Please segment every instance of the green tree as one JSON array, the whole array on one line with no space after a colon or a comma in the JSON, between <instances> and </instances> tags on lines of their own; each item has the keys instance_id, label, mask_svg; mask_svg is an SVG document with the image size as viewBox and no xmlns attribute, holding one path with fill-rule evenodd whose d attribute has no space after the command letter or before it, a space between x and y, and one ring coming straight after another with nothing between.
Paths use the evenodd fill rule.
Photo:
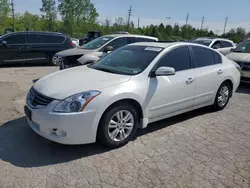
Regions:
<instances>
[{"instance_id":1,"label":"green tree","mask_svg":"<svg viewBox=\"0 0 250 188\"><path fill-rule=\"evenodd\" d=\"M56 7L56 3L55 0L42 0L42 8L39 10L44 14L43 17L45 21L45 26L46 24L49 31L53 31L55 27L55 22L57 15Z\"/></svg>"},{"instance_id":2,"label":"green tree","mask_svg":"<svg viewBox=\"0 0 250 188\"><path fill-rule=\"evenodd\" d=\"M9 3L8 5L8 0L0 0L0 32L3 32L4 28L5 24L6 26L6 21L8 14L10 10Z\"/></svg>"},{"instance_id":3,"label":"green tree","mask_svg":"<svg viewBox=\"0 0 250 188\"><path fill-rule=\"evenodd\" d=\"M61 15L64 23L63 28L64 31L71 35L75 32L86 32L87 27L85 26L88 25L95 25L98 15L98 14L95 7L94 6L90 1L91 0L59 0L59 6L58 8Z\"/></svg>"}]
</instances>

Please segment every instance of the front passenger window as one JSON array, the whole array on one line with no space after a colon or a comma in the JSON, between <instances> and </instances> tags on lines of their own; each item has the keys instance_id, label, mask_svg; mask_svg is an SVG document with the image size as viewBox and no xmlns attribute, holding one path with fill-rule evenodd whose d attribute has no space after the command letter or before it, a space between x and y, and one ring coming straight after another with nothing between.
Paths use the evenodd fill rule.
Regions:
<instances>
[{"instance_id":1,"label":"front passenger window","mask_svg":"<svg viewBox=\"0 0 250 188\"><path fill-rule=\"evenodd\" d=\"M191 63L189 49L187 46L183 46L185 47L180 47L173 50L169 52L161 59L160 60L157 66L157 68L164 66L167 67L171 67L175 69L175 71L179 71L186 70L191 68Z\"/></svg>"},{"instance_id":2,"label":"front passenger window","mask_svg":"<svg viewBox=\"0 0 250 188\"><path fill-rule=\"evenodd\" d=\"M3 40L7 42L7 44L11 44L9 45L14 44L24 44L25 42L25 35L23 34L19 35L14 35L4 38Z\"/></svg>"},{"instance_id":3,"label":"front passenger window","mask_svg":"<svg viewBox=\"0 0 250 188\"><path fill-rule=\"evenodd\" d=\"M124 37L120 38L119 38L112 41L108 44L106 45L111 46L112 46L114 50L116 49L124 46L127 45L127 39Z\"/></svg>"}]
</instances>

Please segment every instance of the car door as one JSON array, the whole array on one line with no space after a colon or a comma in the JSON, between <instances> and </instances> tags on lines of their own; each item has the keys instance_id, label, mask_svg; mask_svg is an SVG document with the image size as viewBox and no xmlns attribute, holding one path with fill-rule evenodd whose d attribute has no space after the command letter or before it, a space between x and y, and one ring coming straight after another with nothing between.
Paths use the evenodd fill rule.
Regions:
<instances>
[{"instance_id":1,"label":"car door","mask_svg":"<svg viewBox=\"0 0 250 188\"><path fill-rule=\"evenodd\" d=\"M191 48L192 52L192 56L194 60L194 72L196 79L196 86L195 91L194 106L201 106L209 103L213 103L214 98L220 85L223 81L223 70L224 72L221 55L214 51L208 48L197 46L192 46Z\"/></svg>"},{"instance_id":2,"label":"car door","mask_svg":"<svg viewBox=\"0 0 250 188\"><path fill-rule=\"evenodd\" d=\"M27 61L31 63L39 62L44 61L46 60L46 56L44 52L46 51L48 46L46 46L44 40L44 36L42 34L36 33L30 33L26 34L27 43L27 47L25 52L26 54Z\"/></svg>"},{"instance_id":3,"label":"car door","mask_svg":"<svg viewBox=\"0 0 250 188\"><path fill-rule=\"evenodd\" d=\"M153 94L148 106L149 112L149 119L157 118L162 116L171 114L182 110L186 110L193 106L194 98L195 86L195 82L194 71L192 67L189 48L188 46L182 46L177 48L173 49L162 57L156 65L154 69L155 70L160 67L164 66L169 67L175 68L176 74L171 76L159 76L154 78L150 78L149 83L149 89Z\"/></svg>"},{"instance_id":4,"label":"car door","mask_svg":"<svg viewBox=\"0 0 250 188\"><path fill-rule=\"evenodd\" d=\"M19 34L12 34L8 35L1 39L3 45L0 46L0 55L2 59L2 64L6 64L23 62L26 59L24 51L25 51L26 45L25 34L21 34L23 33Z\"/></svg>"}]
</instances>

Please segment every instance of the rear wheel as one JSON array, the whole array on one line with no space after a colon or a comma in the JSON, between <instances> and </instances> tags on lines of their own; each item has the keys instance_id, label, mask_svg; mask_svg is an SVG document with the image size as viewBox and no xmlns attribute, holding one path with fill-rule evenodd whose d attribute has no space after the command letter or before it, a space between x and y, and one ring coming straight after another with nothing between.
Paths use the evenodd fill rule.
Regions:
<instances>
[{"instance_id":1,"label":"rear wheel","mask_svg":"<svg viewBox=\"0 0 250 188\"><path fill-rule=\"evenodd\" d=\"M224 109L227 105L229 101L232 91L232 89L229 83L228 82L224 82L219 88L217 92L216 97L214 103L214 109L218 111L219 110L220 110Z\"/></svg>"},{"instance_id":2,"label":"rear wheel","mask_svg":"<svg viewBox=\"0 0 250 188\"><path fill-rule=\"evenodd\" d=\"M138 114L136 110L133 105L127 104L120 104L112 107L104 114L100 122L100 123L97 136L99 141L105 146L112 148L116 148L124 145L128 143L135 135L138 128Z\"/></svg>"}]
</instances>

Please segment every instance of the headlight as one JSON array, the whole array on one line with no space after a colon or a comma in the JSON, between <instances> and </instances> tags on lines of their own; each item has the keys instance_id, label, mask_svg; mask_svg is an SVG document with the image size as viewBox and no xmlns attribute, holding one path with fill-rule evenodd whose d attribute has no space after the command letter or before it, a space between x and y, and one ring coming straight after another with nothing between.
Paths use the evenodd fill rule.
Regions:
<instances>
[{"instance_id":1,"label":"headlight","mask_svg":"<svg viewBox=\"0 0 250 188\"><path fill-rule=\"evenodd\" d=\"M73 95L65 99L58 104L57 104L53 110L55 112L70 113L74 112L78 112L83 111L83 110L89 102L101 93L102 92L96 91L86 91L88 92L84 92L77 94Z\"/></svg>"},{"instance_id":2,"label":"headlight","mask_svg":"<svg viewBox=\"0 0 250 188\"><path fill-rule=\"evenodd\" d=\"M241 71L241 67L235 62L233 62L238 71Z\"/></svg>"}]
</instances>

